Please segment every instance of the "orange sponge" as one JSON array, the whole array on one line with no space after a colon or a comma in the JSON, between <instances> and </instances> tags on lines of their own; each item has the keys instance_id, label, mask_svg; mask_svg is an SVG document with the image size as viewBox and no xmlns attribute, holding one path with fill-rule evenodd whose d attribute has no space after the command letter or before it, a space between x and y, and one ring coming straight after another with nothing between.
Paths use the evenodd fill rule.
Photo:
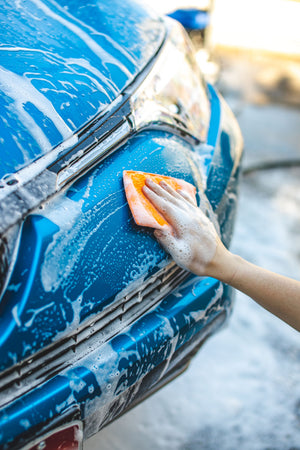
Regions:
<instances>
[{"instance_id":1,"label":"orange sponge","mask_svg":"<svg viewBox=\"0 0 300 450\"><path fill-rule=\"evenodd\" d=\"M164 217L160 214L148 199L144 195L142 191L146 178L150 178L154 182L158 184L162 179L175 190L180 189L184 191L194 198L196 191L195 186L183 180L167 176L148 173L137 171L129 170L123 172L123 179L126 196L128 203L136 224L143 226L161 229L168 224Z\"/></svg>"}]
</instances>

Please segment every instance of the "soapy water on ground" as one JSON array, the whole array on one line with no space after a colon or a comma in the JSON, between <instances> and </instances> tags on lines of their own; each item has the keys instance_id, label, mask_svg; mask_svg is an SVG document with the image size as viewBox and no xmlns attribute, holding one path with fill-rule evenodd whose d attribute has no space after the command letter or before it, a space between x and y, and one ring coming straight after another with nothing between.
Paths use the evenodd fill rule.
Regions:
<instances>
[{"instance_id":1,"label":"soapy water on ground","mask_svg":"<svg viewBox=\"0 0 300 450\"><path fill-rule=\"evenodd\" d=\"M300 448L300 334L273 316L241 293L237 293L234 311L227 327L208 340L193 360L187 371L153 396L90 439L84 448L88 450L130 450L134 449L155 450L231 450L235 449L250 450L295 450ZM241 185L240 204L232 250L252 262L281 273L299 279L300 267L300 241L299 236L300 202L300 168L259 172L245 177Z\"/></svg>"}]
</instances>

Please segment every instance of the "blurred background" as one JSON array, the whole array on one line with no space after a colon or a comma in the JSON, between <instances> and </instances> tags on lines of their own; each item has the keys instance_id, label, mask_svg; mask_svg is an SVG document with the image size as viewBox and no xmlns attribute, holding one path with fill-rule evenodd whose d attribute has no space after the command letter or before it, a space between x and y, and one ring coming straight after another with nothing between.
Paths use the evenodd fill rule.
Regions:
<instances>
[{"instance_id":1,"label":"blurred background","mask_svg":"<svg viewBox=\"0 0 300 450\"><path fill-rule=\"evenodd\" d=\"M238 214L232 250L253 263L300 280L300 2L289 0L223 0L205 1L149 0L150 6L163 14L173 14L175 10L195 8L199 10L198 29L189 31L197 50L197 59L209 81L215 84L227 101L238 119L244 137L245 151ZM300 450L300 334L238 292L234 311L227 327L207 342L195 358L186 372L156 394L105 429L86 444L86 450L153 450ZM180 19L189 21L184 12Z\"/></svg>"},{"instance_id":2,"label":"blurred background","mask_svg":"<svg viewBox=\"0 0 300 450\"><path fill-rule=\"evenodd\" d=\"M210 37L212 45L219 47L260 50L299 57L300 49L300 42L299 23L300 9L299 0L196 0L192 1L188 0L153 0L148 2L150 6L158 11L162 14L168 14L180 9L190 9L195 8L203 11L207 11L210 15Z\"/></svg>"}]
</instances>

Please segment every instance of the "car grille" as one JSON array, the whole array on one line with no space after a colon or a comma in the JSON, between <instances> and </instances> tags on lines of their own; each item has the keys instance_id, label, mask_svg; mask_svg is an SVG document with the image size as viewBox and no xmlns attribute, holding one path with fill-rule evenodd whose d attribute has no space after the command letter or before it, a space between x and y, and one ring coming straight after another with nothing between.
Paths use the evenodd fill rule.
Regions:
<instances>
[{"instance_id":1,"label":"car grille","mask_svg":"<svg viewBox=\"0 0 300 450\"><path fill-rule=\"evenodd\" d=\"M139 317L148 311L180 285L190 274L172 263L152 275L139 286L129 292L120 293L112 304L106 308L91 321L85 323L73 333L27 359L0 374L0 405L3 405L20 396L54 376L67 367L112 338L127 326L131 324Z\"/></svg>"}]
</instances>

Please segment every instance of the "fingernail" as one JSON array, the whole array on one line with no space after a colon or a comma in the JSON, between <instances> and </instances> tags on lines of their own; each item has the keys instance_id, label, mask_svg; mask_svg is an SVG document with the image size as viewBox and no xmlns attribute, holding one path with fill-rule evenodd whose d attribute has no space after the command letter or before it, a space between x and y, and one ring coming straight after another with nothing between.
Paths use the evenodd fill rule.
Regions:
<instances>
[{"instance_id":1,"label":"fingernail","mask_svg":"<svg viewBox=\"0 0 300 450\"><path fill-rule=\"evenodd\" d=\"M163 187L165 187L169 185L163 180L161 180L159 184Z\"/></svg>"},{"instance_id":2,"label":"fingernail","mask_svg":"<svg viewBox=\"0 0 300 450\"><path fill-rule=\"evenodd\" d=\"M150 185L154 185L154 182L150 179L152 178L146 178L145 181L146 184Z\"/></svg>"}]
</instances>

